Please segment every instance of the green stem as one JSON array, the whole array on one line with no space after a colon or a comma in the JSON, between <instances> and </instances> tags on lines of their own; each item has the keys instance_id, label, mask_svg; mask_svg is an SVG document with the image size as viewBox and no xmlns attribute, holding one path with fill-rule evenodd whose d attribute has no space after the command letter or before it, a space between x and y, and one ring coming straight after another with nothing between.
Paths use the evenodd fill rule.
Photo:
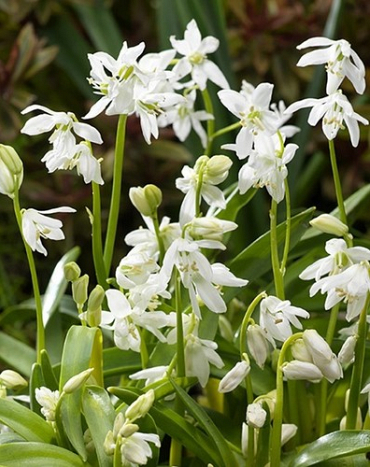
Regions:
<instances>
[{"instance_id":1,"label":"green stem","mask_svg":"<svg viewBox=\"0 0 370 467\"><path fill-rule=\"evenodd\" d=\"M280 268L279 259L278 249L277 232L277 202L272 199L270 213L270 232L271 254L272 268L273 272L275 289L275 294L279 299L284 300L285 296L284 287L283 276L282 272Z\"/></svg>"},{"instance_id":2,"label":"green stem","mask_svg":"<svg viewBox=\"0 0 370 467\"><path fill-rule=\"evenodd\" d=\"M347 225L347 218L343 198L339 173L337 164L335 148L333 140L329 140L329 146L330 158L333 176L334 183L337 202L339 211L340 219L343 223Z\"/></svg>"},{"instance_id":3,"label":"green stem","mask_svg":"<svg viewBox=\"0 0 370 467\"><path fill-rule=\"evenodd\" d=\"M262 299L267 297L265 290L255 297L249 306L245 314L240 328L239 343L239 347L240 357L242 358L243 354L246 350L246 334L247 328L249 324L250 319L256 307Z\"/></svg>"},{"instance_id":4,"label":"green stem","mask_svg":"<svg viewBox=\"0 0 370 467\"><path fill-rule=\"evenodd\" d=\"M317 420L317 434L319 438L324 435L326 431L326 415L327 401L328 381L325 379L323 379L320 384L319 401L316 401L318 409ZM331 309L330 314L329 322L326 335L326 340L330 347L334 337L336 325L338 317L340 305L339 303Z\"/></svg>"},{"instance_id":5,"label":"green stem","mask_svg":"<svg viewBox=\"0 0 370 467\"><path fill-rule=\"evenodd\" d=\"M23 234L22 223L22 216L19 201L18 192L15 192L13 202L14 211L19 229L21 234L25 249L32 281L33 291L35 301L36 315L36 327L37 329L36 346L37 363L41 363L41 353L45 348L45 333L43 321L42 304L38 280L37 273L32 250L25 239Z\"/></svg>"},{"instance_id":6,"label":"green stem","mask_svg":"<svg viewBox=\"0 0 370 467\"><path fill-rule=\"evenodd\" d=\"M163 261L165 250L162 236L160 235L160 231L158 217L157 213L152 217L154 229L157 240L159 251L159 264L161 265Z\"/></svg>"},{"instance_id":7,"label":"green stem","mask_svg":"<svg viewBox=\"0 0 370 467\"><path fill-rule=\"evenodd\" d=\"M103 253L102 241L101 228L101 210L100 191L100 187L98 183L92 182L93 204L93 213L91 221L92 223L92 245L93 259L95 270L96 275L98 283L106 290L108 288L107 279L107 274L105 268Z\"/></svg>"},{"instance_id":8,"label":"green stem","mask_svg":"<svg viewBox=\"0 0 370 467\"><path fill-rule=\"evenodd\" d=\"M231 131L239 129L241 126L241 125L240 121L237 122L221 129L213 133L210 138L211 138L212 141L216 138Z\"/></svg>"},{"instance_id":9,"label":"green stem","mask_svg":"<svg viewBox=\"0 0 370 467\"><path fill-rule=\"evenodd\" d=\"M350 387L346 423L346 429L355 429L356 425L360 394L362 383L366 344L367 332L367 312L370 301L370 293L368 293L365 305L360 315L358 326L358 338L355 350L355 359L353 367Z\"/></svg>"},{"instance_id":10,"label":"green stem","mask_svg":"<svg viewBox=\"0 0 370 467\"><path fill-rule=\"evenodd\" d=\"M105 270L108 275L110 271L115 243L121 196L122 174L123 170L124 150L125 136L127 115L119 115L116 138L115 154L113 174L113 182L110 207L107 229L104 252L104 258Z\"/></svg>"},{"instance_id":11,"label":"green stem","mask_svg":"<svg viewBox=\"0 0 370 467\"><path fill-rule=\"evenodd\" d=\"M214 119L211 119L207 120L207 146L205 154L209 156L210 156L212 148L213 137L214 133ZM212 101L208 91L207 89L206 89L202 91L202 95L205 107L206 112L212 115L214 114Z\"/></svg>"},{"instance_id":12,"label":"green stem","mask_svg":"<svg viewBox=\"0 0 370 467\"><path fill-rule=\"evenodd\" d=\"M287 179L284 180L285 187L285 191L286 213L286 227L285 242L283 256L281 263L280 270L283 277L285 274L286 266L290 247L291 233L291 205L289 185Z\"/></svg>"},{"instance_id":13,"label":"green stem","mask_svg":"<svg viewBox=\"0 0 370 467\"><path fill-rule=\"evenodd\" d=\"M292 343L304 334L300 332L289 337L284 343L281 349L278 360L276 374L276 400L273 423L272 429L270 453L270 467L280 467L281 451L281 440L283 416L283 409L284 387L283 374L282 367L285 360L285 355L287 350Z\"/></svg>"}]
</instances>

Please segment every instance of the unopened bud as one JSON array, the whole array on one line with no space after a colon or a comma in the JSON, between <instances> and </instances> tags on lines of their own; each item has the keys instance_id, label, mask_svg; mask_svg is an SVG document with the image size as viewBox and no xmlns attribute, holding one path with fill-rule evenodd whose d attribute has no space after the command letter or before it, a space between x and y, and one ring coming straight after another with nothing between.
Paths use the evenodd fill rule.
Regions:
<instances>
[{"instance_id":1,"label":"unopened bud","mask_svg":"<svg viewBox=\"0 0 370 467\"><path fill-rule=\"evenodd\" d=\"M230 158L226 156L222 155L215 155L209 159L207 164L205 176L205 180L213 184L218 184L222 182L226 179L229 170L232 164L232 162Z\"/></svg>"},{"instance_id":2,"label":"unopened bud","mask_svg":"<svg viewBox=\"0 0 370 467\"><path fill-rule=\"evenodd\" d=\"M338 354L338 360L342 367L346 369L350 364L354 362L355 358L355 349L357 341L357 337L356 335L352 335L347 338Z\"/></svg>"},{"instance_id":3,"label":"unopened bud","mask_svg":"<svg viewBox=\"0 0 370 467\"><path fill-rule=\"evenodd\" d=\"M190 235L194 238L198 238L211 240L222 241L224 234L234 230L238 227L236 223L230 221L219 219L215 217L197 217L192 220L190 230L189 229Z\"/></svg>"},{"instance_id":4,"label":"unopened bud","mask_svg":"<svg viewBox=\"0 0 370 467\"><path fill-rule=\"evenodd\" d=\"M74 392L81 388L86 382L94 370L94 368L90 368L72 377L64 384L63 388L63 392L67 394L73 393Z\"/></svg>"},{"instance_id":5,"label":"unopened bud","mask_svg":"<svg viewBox=\"0 0 370 467\"><path fill-rule=\"evenodd\" d=\"M311 362L312 364L312 359L311 354L304 341L302 338L300 338L295 340L291 347L292 355L294 359L302 361Z\"/></svg>"},{"instance_id":6,"label":"unopened bud","mask_svg":"<svg viewBox=\"0 0 370 467\"><path fill-rule=\"evenodd\" d=\"M88 292L89 276L86 274L80 277L72 283L72 295L74 300L77 304L78 305L82 306L86 301L88 296Z\"/></svg>"},{"instance_id":7,"label":"unopened bud","mask_svg":"<svg viewBox=\"0 0 370 467\"><path fill-rule=\"evenodd\" d=\"M322 232L332 234L338 236L344 236L348 234L348 226L341 221L337 218L331 215L327 214L323 214L310 221L310 225Z\"/></svg>"},{"instance_id":8,"label":"unopened bud","mask_svg":"<svg viewBox=\"0 0 370 467\"><path fill-rule=\"evenodd\" d=\"M129 406L125 413L126 418L132 421L145 416L152 406L155 399L155 394L152 389L144 394L138 397L138 399Z\"/></svg>"},{"instance_id":9,"label":"unopened bud","mask_svg":"<svg viewBox=\"0 0 370 467\"><path fill-rule=\"evenodd\" d=\"M248 426L252 426L254 428L262 428L266 420L267 414L266 412L259 403L253 403L248 405L246 417Z\"/></svg>"},{"instance_id":10,"label":"unopened bud","mask_svg":"<svg viewBox=\"0 0 370 467\"><path fill-rule=\"evenodd\" d=\"M126 438L130 437L131 435L135 433L139 430L139 426L136 424L128 423L123 425L119 432L119 435Z\"/></svg>"},{"instance_id":11,"label":"unopened bud","mask_svg":"<svg viewBox=\"0 0 370 467\"><path fill-rule=\"evenodd\" d=\"M88 303L88 309L89 311L93 311L99 309L101 306L105 296L105 292L102 286L98 285L92 290L92 291L89 296Z\"/></svg>"},{"instance_id":12,"label":"unopened bud","mask_svg":"<svg viewBox=\"0 0 370 467\"><path fill-rule=\"evenodd\" d=\"M154 185L150 184L143 187L132 187L129 192L129 196L132 203L139 212L144 216L152 217L155 213L162 201L162 193L160 189Z\"/></svg>"},{"instance_id":13,"label":"unopened bud","mask_svg":"<svg viewBox=\"0 0 370 467\"><path fill-rule=\"evenodd\" d=\"M305 362L296 360L290 362L283 365L282 368L283 373L286 379L291 380L305 380L310 381L315 383L321 381L323 377L323 375L319 368L314 364L309 362Z\"/></svg>"},{"instance_id":14,"label":"unopened bud","mask_svg":"<svg viewBox=\"0 0 370 467\"><path fill-rule=\"evenodd\" d=\"M13 199L15 194L19 189L22 183L23 179L23 164L19 156L15 150L10 146L0 144L0 193L4 194L8 196Z\"/></svg>"},{"instance_id":15,"label":"unopened bud","mask_svg":"<svg viewBox=\"0 0 370 467\"><path fill-rule=\"evenodd\" d=\"M81 271L78 265L74 262L69 262L64 265L64 275L66 280L70 282L74 282L75 281L80 277Z\"/></svg>"},{"instance_id":16,"label":"unopened bud","mask_svg":"<svg viewBox=\"0 0 370 467\"><path fill-rule=\"evenodd\" d=\"M5 370L0 373L0 384L4 386L8 389L18 390L23 388L27 386L28 384L26 380L20 375L16 372L12 370Z\"/></svg>"},{"instance_id":17,"label":"unopened bud","mask_svg":"<svg viewBox=\"0 0 370 467\"><path fill-rule=\"evenodd\" d=\"M249 373L251 369L249 359L247 354L243 354L244 359L236 364L222 379L220 382L218 390L221 393L225 393L233 391L245 378Z\"/></svg>"}]
</instances>

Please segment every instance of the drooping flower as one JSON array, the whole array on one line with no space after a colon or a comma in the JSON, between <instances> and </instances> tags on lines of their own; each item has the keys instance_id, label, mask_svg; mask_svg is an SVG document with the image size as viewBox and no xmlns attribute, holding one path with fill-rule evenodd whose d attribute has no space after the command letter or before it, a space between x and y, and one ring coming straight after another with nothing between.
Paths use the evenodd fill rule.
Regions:
<instances>
[{"instance_id":1,"label":"drooping flower","mask_svg":"<svg viewBox=\"0 0 370 467\"><path fill-rule=\"evenodd\" d=\"M192 78L192 82L199 86L200 90L204 90L208 79L223 89L228 89L229 86L225 77L217 65L208 59L208 55L216 51L219 46L219 40L212 36L208 36L202 39L199 29L195 20L193 19L187 25L184 35L184 39L178 40L173 36L170 37L170 41L173 48L182 56L173 68L173 71L178 81L190 73ZM189 87L192 83L187 83L186 86Z\"/></svg>"},{"instance_id":2,"label":"drooping flower","mask_svg":"<svg viewBox=\"0 0 370 467\"><path fill-rule=\"evenodd\" d=\"M236 363L236 364L222 379L219 384L218 391L221 393L225 393L233 391L245 378L249 373L251 368L248 360L243 359L242 361Z\"/></svg>"},{"instance_id":3,"label":"drooping flower","mask_svg":"<svg viewBox=\"0 0 370 467\"><path fill-rule=\"evenodd\" d=\"M351 104L341 90L339 90L327 96L319 99L313 98L309 98L298 101L289 106L285 111L292 113L302 108L312 107L309 115L308 122L311 126L315 126L321 118L322 120L322 130L328 140L332 140L336 137L339 130L345 128L344 124L346 125L349 133L352 146L357 147L360 135L358 122L368 126L368 120L356 113L353 109Z\"/></svg>"},{"instance_id":4,"label":"drooping flower","mask_svg":"<svg viewBox=\"0 0 370 467\"><path fill-rule=\"evenodd\" d=\"M241 129L237 135L235 143L223 145L222 147L236 152L240 160L249 157L256 135L263 133L268 135L272 135L277 131L279 124L279 119L274 111L270 110L270 105L273 89L273 85L269 83L260 83L249 95L244 91L239 92L232 90L222 90L217 93L223 105L240 120Z\"/></svg>"},{"instance_id":5,"label":"drooping flower","mask_svg":"<svg viewBox=\"0 0 370 467\"><path fill-rule=\"evenodd\" d=\"M350 80L358 93L361 94L365 91L365 66L356 52L351 48L351 44L347 41L343 39L338 40L334 40L324 37L315 37L307 40L297 46L297 50L312 47L319 47L319 49L307 53L300 58L297 65L302 67L310 65L326 64L326 68L328 80L326 89L328 94L335 92L339 87L345 77Z\"/></svg>"},{"instance_id":6,"label":"drooping flower","mask_svg":"<svg viewBox=\"0 0 370 467\"><path fill-rule=\"evenodd\" d=\"M48 388L43 386L35 389L35 397L38 403L41 407L41 413L45 416L46 420L51 422L55 421L55 413L58 401L60 396L59 391L52 391Z\"/></svg>"},{"instance_id":7,"label":"drooping flower","mask_svg":"<svg viewBox=\"0 0 370 467\"><path fill-rule=\"evenodd\" d=\"M61 240L65 238L61 229L63 224L60 220L47 217L46 215L57 213L75 212L75 209L68 207L62 207L41 211L31 208L22 210L22 231L26 241L33 251L37 251L47 256L47 251L41 242L41 238L56 240Z\"/></svg>"}]
</instances>

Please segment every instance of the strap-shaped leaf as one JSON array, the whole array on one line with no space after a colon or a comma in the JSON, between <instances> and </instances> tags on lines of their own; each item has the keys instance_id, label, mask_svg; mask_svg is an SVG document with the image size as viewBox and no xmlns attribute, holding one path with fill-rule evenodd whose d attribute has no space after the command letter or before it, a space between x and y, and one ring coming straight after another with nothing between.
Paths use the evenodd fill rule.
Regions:
<instances>
[{"instance_id":1,"label":"strap-shaped leaf","mask_svg":"<svg viewBox=\"0 0 370 467\"><path fill-rule=\"evenodd\" d=\"M33 443L18 442L0 445L0 465L10 467L86 467L89 465L83 462L79 456L67 450L57 446L47 444L32 442Z\"/></svg>"},{"instance_id":2,"label":"strap-shaped leaf","mask_svg":"<svg viewBox=\"0 0 370 467\"><path fill-rule=\"evenodd\" d=\"M177 440L197 457L207 464L210 463L219 466L224 464L218 452L215 448L214 442L198 428L187 421L173 410L168 408L164 403L159 402L155 402L149 412L158 427L171 437ZM138 390L117 388L109 388L109 392L115 395L126 403L130 404L135 401L142 392Z\"/></svg>"},{"instance_id":3,"label":"strap-shaped leaf","mask_svg":"<svg viewBox=\"0 0 370 467\"><path fill-rule=\"evenodd\" d=\"M0 331L0 360L20 373L28 377L31 375L31 369L33 364L36 360L36 353L34 349L12 337Z\"/></svg>"},{"instance_id":4,"label":"strap-shaped leaf","mask_svg":"<svg viewBox=\"0 0 370 467\"><path fill-rule=\"evenodd\" d=\"M22 437L27 441L34 442L53 443L55 440L55 433L51 426L44 419L21 404L10 399L0 399L0 423L1 423L9 427Z\"/></svg>"},{"instance_id":5,"label":"strap-shaped leaf","mask_svg":"<svg viewBox=\"0 0 370 467\"><path fill-rule=\"evenodd\" d=\"M108 393L103 388L95 386L86 386L83 391L82 402L83 411L93 440L100 467L110 467L113 461L112 456L108 456L105 451L103 445L108 431L113 429L113 426L116 414Z\"/></svg>"},{"instance_id":6,"label":"strap-shaped leaf","mask_svg":"<svg viewBox=\"0 0 370 467\"><path fill-rule=\"evenodd\" d=\"M337 431L326 435L313 442L299 452L299 454L291 460L290 467L306 467L318 464L327 460L336 459L362 453L370 452L370 431L357 431L353 430L343 431Z\"/></svg>"}]
</instances>

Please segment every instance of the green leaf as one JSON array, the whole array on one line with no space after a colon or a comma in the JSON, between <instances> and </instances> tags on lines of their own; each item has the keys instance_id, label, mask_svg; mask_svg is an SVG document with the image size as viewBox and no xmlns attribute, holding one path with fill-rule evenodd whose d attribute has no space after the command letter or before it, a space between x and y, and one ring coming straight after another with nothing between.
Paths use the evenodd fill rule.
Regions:
<instances>
[{"instance_id":1,"label":"green leaf","mask_svg":"<svg viewBox=\"0 0 370 467\"><path fill-rule=\"evenodd\" d=\"M224 465L218 452L215 448L213 441L198 428L187 421L173 410L168 408L164 403L156 401L153 405L149 412L153 418L158 427L170 436L178 441L207 464L211 463L218 466ZM118 388L109 388L109 391L128 404L133 403L142 392Z\"/></svg>"},{"instance_id":2,"label":"green leaf","mask_svg":"<svg viewBox=\"0 0 370 467\"><path fill-rule=\"evenodd\" d=\"M113 426L116 414L108 393L102 388L95 386L86 386L83 391L82 402L83 411L93 440L100 467L108 467L112 465L112 456L108 456L105 452L103 445L108 431L113 429Z\"/></svg>"},{"instance_id":3,"label":"green leaf","mask_svg":"<svg viewBox=\"0 0 370 467\"><path fill-rule=\"evenodd\" d=\"M27 377L30 377L31 373L31 369L33 364L36 360L36 354L35 350L31 348L27 345L8 335L0 331L0 360L8 366L13 368Z\"/></svg>"},{"instance_id":4,"label":"green leaf","mask_svg":"<svg viewBox=\"0 0 370 467\"><path fill-rule=\"evenodd\" d=\"M58 383L47 352L44 348L41 352L41 366L44 379L45 383L45 386L54 391L58 389Z\"/></svg>"},{"instance_id":5,"label":"green leaf","mask_svg":"<svg viewBox=\"0 0 370 467\"><path fill-rule=\"evenodd\" d=\"M30 407L32 411L36 413L40 416L42 416L40 406L37 401L35 395L35 390L43 386L46 386L43 375L41 366L39 363L35 363L32 368L32 372L29 385L30 386L29 390L30 396Z\"/></svg>"},{"instance_id":6,"label":"green leaf","mask_svg":"<svg viewBox=\"0 0 370 467\"><path fill-rule=\"evenodd\" d=\"M103 361L104 375L105 377L126 374L131 374L142 369L140 356L137 352L129 351L125 351L115 347L103 349Z\"/></svg>"},{"instance_id":7,"label":"green leaf","mask_svg":"<svg viewBox=\"0 0 370 467\"><path fill-rule=\"evenodd\" d=\"M80 247L74 247L61 258L54 269L43 297L43 320L44 326L46 326L50 318L57 308L64 294L68 284L64 276L64 265L69 262L77 259L80 253Z\"/></svg>"},{"instance_id":8,"label":"green leaf","mask_svg":"<svg viewBox=\"0 0 370 467\"><path fill-rule=\"evenodd\" d=\"M332 459L336 459L352 455L369 452L370 450L370 431L359 431L351 430L345 431L337 431L326 435L313 442L299 452L297 456L293 458L290 464L290 467L307 467Z\"/></svg>"},{"instance_id":9,"label":"green leaf","mask_svg":"<svg viewBox=\"0 0 370 467\"><path fill-rule=\"evenodd\" d=\"M233 454L228 445L224 437L213 422L207 413L203 410L201 406L195 402L193 398L189 396L186 392L171 379L170 380L177 394L181 399L188 411L199 423L204 429L211 439L214 441L215 447L218 451L222 460L222 465L226 467L231 467L235 466L235 460Z\"/></svg>"},{"instance_id":10,"label":"green leaf","mask_svg":"<svg viewBox=\"0 0 370 467\"><path fill-rule=\"evenodd\" d=\"M222 210L217 216L221 219L229 220L234 222L237 216L237 215L241 208L245 206L254 196L257 192L257 189L252 188L242 195L239 192L237 187L235 187L235 191L232 192L226 200L227 201L227 205L226 209Z\"/></svg>"},{"instance_id":11,"label":"green leaf","mask_svg":"<svg viewBox=\"0 0 370 467\"><path fill-rule=\"evenodd\" d=\"M57 446L34 442L30 443L15 442L13 443L0 445L0 466L15 467L80 467L89 465L85 463L77 455L67 450Z\"/></svg>"},{"instance_id":12,"label":"green leaf","mask_svg":"<svg viewBox=\"0 0 370 467\"><path fill-rule=\"evenodd\" d=\"M50 443L54 442L55 433L51 425L38 415L14 400L8 399L0 399L0 423L1 423L9 427L26 440L32 442L39 442Z\"/></svg>"}]
</instances>

